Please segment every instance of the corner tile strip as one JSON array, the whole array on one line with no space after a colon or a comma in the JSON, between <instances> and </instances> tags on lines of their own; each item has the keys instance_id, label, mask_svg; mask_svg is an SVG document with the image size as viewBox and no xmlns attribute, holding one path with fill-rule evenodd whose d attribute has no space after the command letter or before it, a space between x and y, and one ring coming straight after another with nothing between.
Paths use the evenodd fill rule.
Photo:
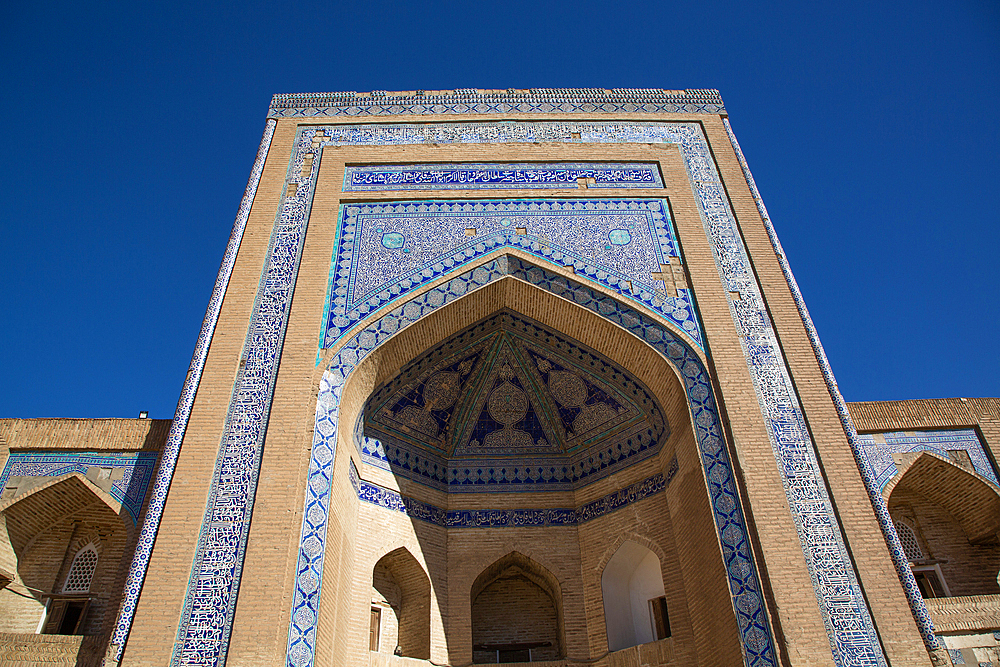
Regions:
<instances>
[{"instance_id":1,"label":"corner tile strip","mask_svg":"<svg viewBox=\"0 0 1000 667\"><path fill-rule=\"evenodd\" d=\"M584 188L608 189L663 188L658 166L651 163L482 163L478 164L433 164L346 166L343 192L368 191L550 189Z\"/></svg>"},{"instance_id":2,"label":"corner tile strip","mask_svg":"<svg viewBox=\"0 0 1000 667\"><path fill-rule=\"evenodd\" d=\"M120 661L131 626L137 602L145 577L167 495L209 349L227 288L276 125L276 121L268 119L245 192L240 204L234 225L211 297L165 445L160 455L160 462L133 560L125 584L119 613L110 641L115 661Z\"/></svg>"},{"instance_id":3,"label":"corner tile strip","mask_svg":"<svg viewBox=\"0 0 1000 667\"><path fill-rule=\"evenodd\" d=\"M667 485L663 474L657 474L577 508L448 510L402 495L398 492L360 478L355 467L351 465L349 471L350 480L358 498L364 502L403 514L411 518L446 528L523 527L575 526L601 517L663 491Z\"/></svg>"},{"instance_id":4,"label":"corner tile strip","mask_svg":"<svg viewBox=\"0 0 1000 667\"><path fill-rule=\"evenodd\" d=\"M171 666L213 666L225 664L238 593L272 398L309 215L308 201L304 207L292 188L287 186L276 216L257 291L216 461L210 490L171 660Z\"/></svg>"},{"instance_id":5,"label":"corner tile strip","mask_svg":"<svg viewBox=\"0 0 1000 667\"><path fill-rule=\"evenodd\" d=\"M667 327L611 297L593 291L588 287L507 254L455 277L370 322L367 327L347 340L331 360L321 380L305 503L296 580L288 638L287 667L314 666L326 538L341 394L348 376L368 354L408 326L466 294L508 276L575 303L646 342L678 370L685 387L723 559L728 574L734 612L739 626L747 667L777 667L777 658L760 584L707 370L689 343ZM587 513L601 512L601 505L588 506ZM428 515L428 519L436 522L440 518Z\"/></svg>"},{"instance_id":6,"label":"corner tile strip","mask_svg":"<svg viewBox=\"0 0 1000 667\"><path fill-rule=\"evenodd\" d=\"M111 484L109 494L125 508L134 525L138 522L148 486L153 474L159 454L155 452L110 453L94 452L70 453L56 453L41 451L17 451L10 453L0 477L0 490L5 489L10 477L53 477L74 473L79 473L86 476L90 468L95 467L122 471L122 476Z\"/></svg>"},{"instance_id":7,"label":"corner tile strip","mask_svg":"<svg viewBox=\"0 0 1000 667\"><path fill-rule=\"evenodd\" d=\"M278 94L273 96L269 111L269 118L342 116L550 113L692 113L725 114L723 102L717 90L705 89L691 89L680 91L668 91L660 89L542 89L495 91L480 91L476 89L461 89L428 95L422 91L412 94L377 91L362 95L352 92L301 94Z\"/></svg>"},{"instance_id":8,"label":"corner tile strip","mask_svg":"<svg viewBox=\"0 0 1000 667\"><path fill-rule=\"evenodd\" d=\"M932 651L939 648L932 621L917 585L893 523L876 481L877 477L865 457L847 407L839 388L815 327L754 180L728 119L723 118L724 125L767 232L769 238L806 330L813 350L836 408L880 527L888 547L896 570L907 597L911 611L928 650Z\"/></svg>"}]
</instances>

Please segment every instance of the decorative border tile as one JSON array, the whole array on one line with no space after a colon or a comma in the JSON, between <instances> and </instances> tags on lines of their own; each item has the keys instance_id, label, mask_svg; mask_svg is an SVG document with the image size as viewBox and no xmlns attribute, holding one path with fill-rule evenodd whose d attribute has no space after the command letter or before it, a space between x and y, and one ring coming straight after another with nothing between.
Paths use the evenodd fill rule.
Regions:
<instances>
[{"instance_id":1,"label":"decorative border tile","mask_svg":"<svg viewBox=\"0 0 1000 667\"><path fill-rule=\"evenodd\" d=\"M325 311L327 326L322 347L332 347L361 320L394 304L413 291L441 277L459 272L484 256L508 246L560 265L569 266L580 275L658 313L672 322L704 348L691 291L685 287L676 290L677 296L668 296L653 277L674 259L680 267L679 248L666 202L656 199L601 199L590 198L453 201L412 201L342 205Z\"/></svg>"},{"instance_id":2,"label":"decorative border tile","mask_svg":"<svg viewBox=\"0 0 1000 667\"><path fill-rule=\"evenodd\" d=\"M227 288L276 125L276 121L268 119L244 195L242 199L196 344L188 373L182 388L167 440L160 454L160 462L136 550L124 587L122 601L110 641L109 651L113 653L116 661L120 661L130 629L162 515L163 509L207 356Z\"/></svg>"},{"instance_id":3,"label":"decorative border tile","mask_svg":"<svg viewBox=\"0 0 1000 667\"><path fill-rule=\"evenodd\" d=\"M594 181L587 188L607 189L662 188L663 184L656 164L648 163L482 163L478 164L433 164L346 166L343 192L367 191L549 189L577 188L580 178Z\"/></svg>"},{"instance_id":4,"label":"decorative border tile","mask_svg":"<svg viewBox=\"0 0 1000 667\"><path fill-rule=\"evenodd\" d=\"M268 118L347 116L546 113L700 113L725 114L725 108L717 90L691 89L681 91L657 89L586 89L540 89L493 91L462 89L432 93L417 91L412 94L375 91L366 95L353 92L298 94L277 94L272 97Z\"/></svg>"},{"instance_id":5,"label":"decorative border tile","mask_svg":"<svg viewBox=\"0 0 1000 667\"><path fill-rule=\"evenodd\" d=\"M411 518L447 528L574 526L603 516L663 491L667 485L663 475L658 474L577 508L513 509L447 510L420 501L360 478L353 464L349 469L350 481L360 500L390 510L402 513Z\"/></svg>"},{"instance_id":6,"label":"decorative border tile","mask_svg":"<svg viewBox=\"0 0 1000 667\"><path fill-rule=\"evenodd\" d=\"M898 576L906 594L910 608L928 651L934 651L941 648L934 633L934 625L918 587L880 489L875 480L877 476L869 465L858 439L858 435L812 320L770 218L728 119L723 117L724 126L766 230L771 244L797 307L830 394L839 416L878 522L888 547Z\"/></svg>"},{"instance_id":7,"label":"decorative border tile","mask_svg":"<svg viewBox=\"0 0 1000 667\"><path fill-rule=\"evenodd\" d=\"M877 442L875 434L858 434L857 440L873 475L876 484L880 491L899 472L891 454L929 451L948 459L948 450L962 450L968 453L974 468L978 474L1000 487L996 474L976 432L970 428L959 430L946 430L907 432L886 432L878 434L884 439L884 443Z\"/></svg>"},{"instance_id":8,"label":"decorative border tile","mask_svg":"<svg viewBox=\"0 0 1000 667\"><path fill-rule=\"evenodd\" d=\"M507 276L526 282L552 294L568 299L645 341L679 370L689 399L689 405L730 586L735 614L741 630L747 667L777 666L777 658L751 549L708 373L690 343L667 327L611 297L510 255L504 255L455 277L370 322L364 329L351 336L332 358L322 378L317 403L316 420L306 496L286 661L289 667L301 667L314 664L325 546L341 396L347 377L369 353L408 326L466 294ZM389 491L378 487L366 490L366 500L400 511L425 512L428 521L447 520L426 507L408 506ZM603 500L582 508L583 518L603 512ZM623 499L635 492L626 488Z\"/></svg>"},{"instance_id":9,"label":"decorative border tile","mask_svg":"<svg viewBox=\"0 0 1000 667\"><path fill-rule=\"evenodd\" d=\"M124 471L123 477L113 482L109 494L126 509L134 524L138 523L143 502L159 456L156 452L110 453L93 452L73 453L58 453L35 451L16 451L10 453L0 477L0 489L4 489L9 477L54 477L76 472L85 475L90 467L96 467L120 469Z\"/></svg>"}]
</instances>

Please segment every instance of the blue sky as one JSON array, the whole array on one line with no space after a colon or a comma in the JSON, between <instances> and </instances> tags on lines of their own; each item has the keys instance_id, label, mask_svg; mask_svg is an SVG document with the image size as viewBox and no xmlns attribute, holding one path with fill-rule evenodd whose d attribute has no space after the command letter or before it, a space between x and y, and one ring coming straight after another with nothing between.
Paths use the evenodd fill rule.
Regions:
<instances>
[{"instance_id":1,"label":"blue sky","mask_svg":"<svg viewBox=\"0 0 1000 667\"><path fill-rule=\"evenodd\" d=\"M1 97L8 122L0 155L0 255L5 287L0 295L0 416L134 416L171 417L263 126L271 93L345 90L564 87L718 88L848 401L1000 394L998 263L1000 158L1000 5L986 0L811 3L575 2L448 3L4 3L0 10Z\"/></svg>"}]
</instances>

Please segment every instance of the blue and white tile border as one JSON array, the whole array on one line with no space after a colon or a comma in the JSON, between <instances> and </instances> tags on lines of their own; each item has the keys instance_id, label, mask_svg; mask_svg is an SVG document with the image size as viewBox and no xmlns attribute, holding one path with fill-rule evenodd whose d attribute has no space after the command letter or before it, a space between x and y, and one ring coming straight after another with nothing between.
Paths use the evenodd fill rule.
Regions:
<instances>
[{"instance_id":1,"label":"blue and white tile border","mask_svg":"<svg viewBox=\"0 0 1000 667\"><path fill-rule=\"evenodd\" d=\"M0 477L0 490L4 489L10 477L53 477L73 473L87 474L89 468L97 467L123 470L123 476L112 483L109 494L123 505L135 526L139 520L143 503L159 456L158 452L128 452L124 453L90 452L14 451L9 454Z\"/></svg>"},{"instance_id":2,"label":"blue and white tile border","mask_svg":"<svg viewBox=\"0 0 1000 667\"><path fill-rule=\"evenodd\" d=\"M124 588L122 601L110 641L109 651L116 661L120 661L134 616L136 605L145 577L167 495L192 407L229 281L276 126L276 121L268 119L244 195L241 201L234 225L211 297L165 445L160 455L160 461L133 561L130 567Z\"/></svg>"},{"instance_id":3,"label":"blue and white tile border","mask_svg":"<svg viewBox=\"0 0 1000 667\"><path fill-rule=\"evenodd\" d=\"M401 513L411 518L446 528L521 527L575 526L606 515L663 491L668 486L663 474L658 474L607 495L577 508L509 509L446 510L410 497L403 496L398 492L362 479L352 464L349 471L350 481L359 500L393 511Z\"/></svg>"},{"instance_id":4,"label":"blue and white tile border","mask_svg":"<svg viewBox=\"0 0 1000 667\"><path fill-rule=\"evenodd\" d=\"M927 649L931 651L941 648L934 633L933 622L917 586L894 525L876 481L877 477L867 460L858 439L858 435L810 315L767 211L728 119L723 118L724 125L767 232L769 238L797 307L854 456L894 564L898 576L906 593L909 605Z\"/></svg>"},{"instance_id":5,"label":"blue and white tile border","mask_svg":"<svg viewBox=\"0 0 1000 667\"><path fill-rule=\"evenodd\" d=\"M881 492L885 487L899 472L891 454L930 451L948 460L950 451L958 450L967 452L976 473L1000 489L1000 484L989 458L975 429L954 429L952 430L923 430L915 432L879 432L878 437L885 442L877 442L875 434L858 434L858 442L872 472L876 485Z\"/></svg>"},{"instance_id":6,"label":"blue and white tile border","mask_svg":"<svg viewBox=\"0 0 1000 667\"><path fill-rule=\"evenodd\" d=\"M662 188L663 184L657 165L649 163L466 163L434 164L346 166L343 192L384 191L398 191L538 189L577 189L579 179L592 179L587 189L614 189Z\"/></svg>"},{"instance_id":7,"label":"blue and white tile border","mask_svg":"<svg viewBox=\"0 0 1000 667\"><path fill-rule=\"evenodd\" d=\"M367 94L349 92L273 95L268 118L295 118L347 116L426 115L512 113L726 113L718 90L704 89L673 90L651 89L542 89L487 91L468 88L429 94L419 90L412 94L377 91Z\"/></svg>"},{"instance_id":8,"label":"blue and white tile border","mask_svg":"<svg viewBox=\"0 0 1000 667\"><path fill-rule=\"evenodd\" d=\"M688 396L692 420L731 591L733 607L740 628L747 667L777 667L777 658L759 579L711 385L709 375L692 344L665 325L615 299L511 255L503 255L455 277L383 315L349 338L331 359L321 381L317 403L316 420L307 488L288 643L287 667L314 666L324 558L339 415L340 397L349 375L368 354L408 326L465 295L495 281L511 277L578 304L646 342L678 370ZM367 490L377 497L365 499L398 510L405 507L404 500L394 498L388 490L376 488ZM615 493L586 510L587 516L615 508ZM428 513L426 520L439 521L426 506L411 509ZM624 499L640 491L631 488L622 491Z\"/></svg>"}]
</instances>

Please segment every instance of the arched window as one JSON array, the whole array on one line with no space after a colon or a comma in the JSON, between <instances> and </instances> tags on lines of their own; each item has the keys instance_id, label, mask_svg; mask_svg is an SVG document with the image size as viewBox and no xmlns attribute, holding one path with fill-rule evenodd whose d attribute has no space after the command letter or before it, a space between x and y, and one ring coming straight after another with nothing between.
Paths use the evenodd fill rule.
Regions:
<instances>
[{"instance_id":1,"label":"arched window","mask_svg":"<svg viewBox=\"0 0 1000 667\"><path fill-rule=\"evenodd\" d=\"M908 560L913 561L920 560L924 557L915 533L913 529L906 523L900 520L894 520L894 524L905 554Z\"/></svg>"},{"instance_id":2,"label":"arched window","mask_svg":"<svg viewBox=\"0 0 1000 667\"><path fill-rule=\"evenodd\" d=\"M659 559L652 550L633 542L625 541L608 562L602 574L602 590L609 650L614 651L670 637L670 630L664 588Z\"/></svg>"},{"instance_id":3,"label":"arched window","mask_svg":"<svg viewBox=\"0 0 1000 667\"><path fill-rule=\"evenodd\" d=\"M419 563L406 548L401 547L381 557L373 569L369 648L373 651L423 659L430 659L430 580Z\"/></svg>"},{"instance_id":4,"label":"arched window","mask_svg":"<svg viewBox=\"0 0 1000 667\"><path fill-rule=\"evenodd\" d=\"M89 592L98 561L98 554L94 543L90 543L77 552L68 573L62 590L63 594L76 593L85 593Z\"/></svg>"}]
</instances>

